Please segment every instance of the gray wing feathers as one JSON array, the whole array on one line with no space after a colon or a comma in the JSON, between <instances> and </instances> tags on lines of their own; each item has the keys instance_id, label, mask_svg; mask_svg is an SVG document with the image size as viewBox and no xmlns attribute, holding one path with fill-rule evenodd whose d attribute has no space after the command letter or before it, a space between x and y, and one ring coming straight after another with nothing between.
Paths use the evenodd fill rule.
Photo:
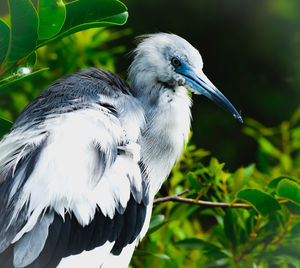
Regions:
<instances>
[{"instance_id":1,"label":"gray wing feathers","mask_svg":"<svg viewBox=\"0 0 300 268\"><path fill-rule=\"evenodd\" d=\"M25 267L30 264L38 257L42 250L45 244L48 235L49 225L53 222L54 216L54 212L46 214L41 218L40 222L36 224L34 228L29 232L23 235L21 239L15 243L14 248L14 254L13 263L16 268L21 268Z\"/></svg>"}]
</instances>

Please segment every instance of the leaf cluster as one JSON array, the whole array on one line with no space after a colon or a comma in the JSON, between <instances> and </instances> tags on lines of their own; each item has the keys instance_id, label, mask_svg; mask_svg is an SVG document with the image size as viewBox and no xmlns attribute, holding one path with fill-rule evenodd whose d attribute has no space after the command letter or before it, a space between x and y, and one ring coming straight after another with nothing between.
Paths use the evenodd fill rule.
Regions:
<instances>
[{"instance_id":1,"label":"leaf cluster","mask_svg":"<svg viewBox=\"0 0 300 268\"><path fill-rule=\"evenodd\" d=\"M247 119L243 132L255 139L258 145L258 163L239 168L233 172L226 171L226 166L213 157L208 157L209 153L202 149L197 149L194 145L188 144L184 153L175 167L169 179L162 188L161 195L172 195L181 192L188 187L189 191L184 197L194 200L195 205L175 202L160 203L155 206L150 226L150 233L139 246L137 255L132 262L132 267L300 267L300 182L299 178L300 132L300 109L298 109L289 121L286 121L275 127L266 127L252 119ZM199 200L228 203L229 207L225 208L221 206L199 206L195 203ZM244 203L249 204L251 208L234 208L236 203Z\"/></svg>"},{"instance_id":2,"label":"leaf cluster","mask_svg":"<svg viewBox=\"0 0 300 268\"><path fill-rule=\"evenodd\" d=\"M101 45L105 42L113 40L119 36L115 34L109 35L109 31L99 30L99 27L118 25L122 25L126 22L128 15L126 6L118 0L81 0L65 2L61 0L40 0L36 1L26 0L7 0L9 5L9 15L0 18L0 104L2 108L0 115L0 137L7 132L16 116L33 97L47 85L60 76L87 66L93 66L100 67L100 60L106 68L112 69L113 54L120 51L120 47L113 47L104 53L100 51ZM97 27L98 29L84 33L79 31ZM23 89L19 89L12 91L17 82ZM92 53L95 61L91 62L91 53ZM16 110L12 110L12 104L16 106ZM59 44L54 42L63 38ZM35 81L36 88L31 87ZM52 74L46 71L51 69ZM29 83L25 84L28 79Z\"/></svg>"}]
</instances>

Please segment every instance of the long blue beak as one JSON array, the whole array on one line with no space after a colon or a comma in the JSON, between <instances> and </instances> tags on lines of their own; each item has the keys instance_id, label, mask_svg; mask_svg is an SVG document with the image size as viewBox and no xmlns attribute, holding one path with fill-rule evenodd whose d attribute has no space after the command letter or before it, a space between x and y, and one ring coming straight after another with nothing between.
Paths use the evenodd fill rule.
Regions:
<instances>
[{"instance_id":1,"label":"long blue beak","mask_svg":"<svg viewBox=\"0 0 300 268\"><path fill-rule=\"evenodd\" d=\"M214 102L226 111L233 115L233 117L240 121L242 124L243 122L242 118L235 108L223 94L215 87L203 73L197 75L195 71L188 65L184 63L175 71L185 77L187 86L191 89L194 90L199 93L202 94Z\"/></svg>"}]
</instances>

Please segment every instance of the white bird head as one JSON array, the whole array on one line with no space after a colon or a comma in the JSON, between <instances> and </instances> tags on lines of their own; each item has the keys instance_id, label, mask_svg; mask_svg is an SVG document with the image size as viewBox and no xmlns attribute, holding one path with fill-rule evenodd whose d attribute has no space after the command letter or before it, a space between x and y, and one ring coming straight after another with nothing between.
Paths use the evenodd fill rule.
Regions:
<instances>
[{"instance_id":1,"label":"white bird head","mask_svg":"<svg viewBox=\"0 0 300 268\"><path fill-rule=\"evenodd\" d=\"M189 89L194 93L203 95L211 100L228 112L241 122L243 122L241 117L237 111L227 99L210 81L203 72L203 63L202 58L198 50L194 48L191 44L184 39L174 34L161 33L142 36L142 41L134 51L135 57L129 71L129 78L134 87L139 87L138 91L143 91L150 87L161 88L154 86L158 84L176 90L176 87L183 86Z\"/></svg>"}]
</instances>

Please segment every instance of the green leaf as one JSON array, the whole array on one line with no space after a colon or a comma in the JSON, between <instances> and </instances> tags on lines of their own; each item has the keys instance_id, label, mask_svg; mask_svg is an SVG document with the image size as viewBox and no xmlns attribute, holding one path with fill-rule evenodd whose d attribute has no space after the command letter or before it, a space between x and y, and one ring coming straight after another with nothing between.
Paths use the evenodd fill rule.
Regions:
<instances>
[{"instance_id":1,"label":"green leaf","mask_svg":"<svg viewBox=\"0 0 300 268\"><path fill-rule=\"evenodd\" d=\"M298 183L285 179L284 179L278 183L277 192L278 196L289 199L291 201L298 205L300 205L300 187Z\"/></svg>"},{"instance_id":2,"label":"green leaf","mask_svg":"<svg viewBox=\"0 0 300 268\"><path fill-rule=\"evenodd\" d=\"M232 176L233 181L232 186L232 188L230 196L231 198L235 198L234 197L238 191L240 191L247 183L249 178L253 173L255 169L255 164L250 164L250 165L246 167L242 167L235 171L233 175Z\"/></svg>"},{"instance_id":3,"label":"green leaf","mask_svg":"<svg viewBox=\"0 0 300 268\"><path fill-rule=\"evenodd\" d=\"M251 175L252 175L255 169L255 164L253 164L255 163L251 164L248 166L244 168L244 183L246 183Z\"/></svg>"},{"instance_id":4,"label":"green leaf","mask_svg":"<svg viewBox=\"0 0 300 268\"><path fill-rule=\"evenodd\" d=\"M29 68L25 67L20 67L17 72L2 80L0 80L0 90L12 85L22 80L28 79L37 75L49 69L50 68L44 68L31 72Z\"/></svg>"},{"instance_id":5,"label":"green leaf","mask_svg":"<svg viewBox=\"0 0 300 268\"><path fill-rule=\"evenodd\" d=\"M61 29L64 23L66 16L66 9L65 5L62 0L39 0L38 3L38 14L40 22L38 36L39 34L39 39L47 39L51 38L60 32Z\"/></svg>"},{"instance_id":6,"label":"green leaf","mask_svg":"<svg viewBox=\"0 0 300 268\"><path fill-rule=\"evenodd\" d=\"M276 178L270 181L269 185L268 183L268 188L271 190L275 190L280 182L285 179L296 182L296 180L285 176L281 176L281 177Z\"/></svg>"},{"instance_id":7,"label":"green leaf","mask_svg":"<svg viewBox=\"0 0 300 268\"><path fill-rule=\"evenodd\" d=\"M255 189L246 189L241 191L237 194L237 198L240 199L244 200L252 205L262 216L266 216L270 214L272 212L280 209L280 206L277 200L272 197L271 195L259 190Z\"/></svg>"},{"instance_id":8,"label":"green leaf","mask_svg":"<svg viewBox=\"0 0 300 268\"><path fill-rule=\"evenodd\" d=\"M8 132L12 125L13 124L9 121L5 119L1 118L0 119L0 138Z\"/></svg>"},{"instance_id":9,"label":"green leaf","mask_svg":"<svg viewBox=\"0 0 300 268\"><path fill-rule=\"evenodd\" d=\"M160 215L156 215L152 217L151 218L149 228L147 232L148 235L156 231L165 225L170 223L171 222L170 220L166 221L164 221L165 216L161 214Z\"/></svg>"},{"instance_id":10,"label":"green leaf","mask_svg":"<svg viewBox=\"0 0 300 268\"><path fill-rule=\"evenodd\" d=\"M123 25L127 21L128 15L127 9L125 5L119 1L115 0L80 0L65 4L66 10L66 17L65 22L60 32L50 40L43 41L39 43L39 47L44 45L55 40L59 39L76 32L84 30L89 28L102 27L114 25Z\"/></svg>"},{"instance_id":11,"label":"green leaf","mask_svg":"<svg viewBox=\"0 0 300 268\"><path fill-rule=\"evenodd\" d=\"M95 22L85 23L69 29L65 31L61 31L59 34L48 40L42 41L38 44L38 47L40 47L57 40L65 37L76 32L92 28L104 27L116 25L122 25L126 23L128 17L128 13L126 10L125 12L115 15L112 16Z\"/></svg>"},{"instance_id":12,"label":"green leaf","mask_svg":"<svg viewBox=\"0 0 300 268\"><path fill-rule=\"evenodd\" d=\"M194 189L198 191L202 188L201 187L198 181L197 182L197 178L195 174L191 172L190 171L187 175L187 177L193 189Z\"/></svg>"},{"instance_id":13,"label":"green leaf","mask_svg":"<svg viewBox=\"0 0 300 268\"><path fill-rule=\"evenodd\" d=\"M79 0L66 4L67 15L65 22L61 31L63 32L83 24L90 23L103 20L110 17L127 11L126 6L122 3L116 0Z\"/></svg>"},{"instance_id":14,"label":"green leaf","mask_svg":"<svg viewBox=\"0 0 300 268\"><path fill-rule=\"evenodd\" d=\"M11 41L10 45L8 61L11 62L17 61L25 57L29 54L35 49L38 36L38 18L37 13L30 0L9 0L9 4L11 17Z\"/></svg>"},{"instance_id":15,"label":"green leaf","mask_svg":"<svg viewBox=\"0 0 300 268\"><path fill-rule=\"evenodd\" d=\"M57 36L56 36L54 40L62 38L66 36L74 33L80 31L91 28L104 27L114 25L122 25L126 22L128 15L127 11L122 13L105 19L105 20L97 22L87 23L80 25L79 25L76 27L72 28L67 31L63 32ZM53 40L49 40L52 42Z\"/></svg>"},{"instance_id":16,"label":"green leaf","mask_svg":"<svg viewBox=\"0 0 300 268\"><path fill-rule=\"evenodd\" d=\"M4 21L0 20L0 67L2 63L5 60L6 56L9 46L10 34L10 30L6 23Z\"/></svg>"},{"instance_id":17,"label":"green leaf","mask_svg":"<svg viewBox=\"0 0 300 268\"><path fill-rule=\"evenodd\" d=\"M170 260L170 257L169 256L165 254L153 253L148 251L140 250L136 249L134 252L134 255L137 256L148 256L155 257L165 260Z\"/></svg>"},{"instance_id":18,"label":"green leaf","mask_svg":"<svg viewBox=\"0 0 300 268\"><path fill-rule=\"evenodd\" d=\"M164 215L160 214L158 215L152 216L150 221L149 228L150 229L151 229L157 226L163 222L165 217Z\"/></svg>"},{"instance_id":19,"label":"green leaf","mask_svg":"<svg viewBox=\"0 0 300 268\"><path fill-rule=\"evenodd\" d=\"M244 167L242 167L235 171L235 172L232 176L234 184L233 182L232 186L232 197L243 187L244 183Z\"/></svg>"}]
</instances>

